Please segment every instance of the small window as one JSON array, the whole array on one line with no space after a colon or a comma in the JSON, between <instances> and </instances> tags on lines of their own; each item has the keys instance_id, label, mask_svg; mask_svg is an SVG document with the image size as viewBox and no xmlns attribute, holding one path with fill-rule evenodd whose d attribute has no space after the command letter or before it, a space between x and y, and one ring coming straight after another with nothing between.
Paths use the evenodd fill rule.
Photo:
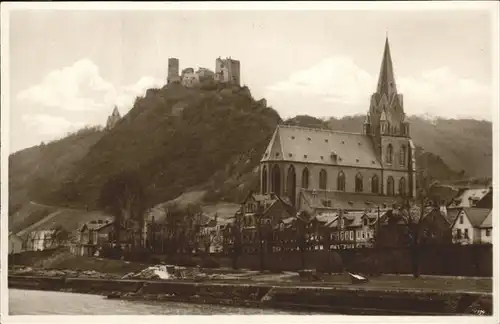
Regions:
<instances>
[{"instance_id":1,"label":"small window","mask_svg":"<svg viewBox=\"0 0 500 324\"><path fill-rule=\"evenodd\" d=\"M464 238L467 239L469 238L468 229L464 229Z\"/></svg>"},{"instance_id":2,"label":"small window","mask_svg":"<svg viewBox=\"0 0 500 324\"><path fill-rule=\"evenodd\" d=\"M460 215L460 221L459 219L461 225L462 223L463 225L463 221L464 223L463 215Z\"/></svg>"},{"instance_id":3,"label":"small window","mask_svg":"<svg viewBox=\"0 0 500 324\"><path fill-rule=\"evenodd\" d=\"M328 139L325 139L325 142L328 143Z\"/></svg>"},{"instance_id":4,"label":"small window","mask_svg":"<svg viewBox=\"0 0 500 324\"><path fill-rule=\"evenodd\" d=\"M278 156L279 156L280 153L278 152L277 151L275 155Z\"/></svg>"},{"instance_id":5,"label":"small window","mask_svg":"<svg viewBox=\"0 0 500 324\"><path fill-rule=\"evenodd\" d=\"M304 155L304 158L307 158L307 155Z\"/></svg>"},{"instance_id":6,"label":"small window","mask_svg":"<svg viewBox=\"0 0 500 324\"><path fill-rule=\"evenodd\" d=\"M294 138L295 140L295 136L291 136L292 141Z\"/></svg>"},{"instance_id":7,"label":"small window","mask_svg":"<svg viewBox=\"0 0 500 324\"><path fill-rule=\"evenodd\" d=\"M491 235L491 229L486 229L485 232L486 237L490 237Z\"/></svg>"},{"instance_id":8,"label":"small window","mask_svg":"<svg viewBox=\"0 0 500 324\"><path fill-rule=\"evenodd\" d=\"M311 141L311 138L310 137L306 138L309 140L307 141Z\"/></svg>"},{"instance_id":9,"label":"small window","mask_svg":"<svg viewBox=\"0 0 500 324\"><path fill-rule=\"evenodd\" d=\"M292 157L292 153L289 153L289 157Z\"/></svg>"}]
</instances>

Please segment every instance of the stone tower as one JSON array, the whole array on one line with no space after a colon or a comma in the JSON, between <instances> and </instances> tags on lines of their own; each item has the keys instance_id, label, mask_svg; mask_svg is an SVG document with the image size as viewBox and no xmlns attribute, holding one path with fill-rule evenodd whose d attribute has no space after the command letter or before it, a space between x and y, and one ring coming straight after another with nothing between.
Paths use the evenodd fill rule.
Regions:
<instances>
[{"instance_id":1,"label":"stone tower","mask_svg":"<svg viewBox=\"0 0 500 324\"><path fill-rule=\"evenodd\" d=\"M113 128L121 118L121 116L119 112L117 107L115 106L113 111L111 115L108 117L106 125L106 130L109 130Z\"/></svg>"},{"instance_id":2,"label":"stone tower","mask_svg":"<svg viewBox=\"0 0 500 324\"><path fill-rule=\"evenodd\" d=\"M398 93L396 83L388 38L386 37L385 45L383 55L376 92L372 94L371 98L370 107L363 125L363 133L371 137L373 141L377 154L384 168L393 171L401 171L405 170L409 175L409 195L415 196L415 171L415 148L410 137L410 132L409 121L404 111L403 99L403 95ZM391 174L388 170L386 173Z\"/></svg>"},{"instance_id":3,"label":"stone tower","mask_svg":"<svg viewBox=\"0 0 500 324\"><path fill-rule=\"evenodd\" d=\"M171 82L180 81L179 68L179 59L175 58L169 58L168 61L168 71L167 84L170 84Z\"/></svg>"}]
</instances>

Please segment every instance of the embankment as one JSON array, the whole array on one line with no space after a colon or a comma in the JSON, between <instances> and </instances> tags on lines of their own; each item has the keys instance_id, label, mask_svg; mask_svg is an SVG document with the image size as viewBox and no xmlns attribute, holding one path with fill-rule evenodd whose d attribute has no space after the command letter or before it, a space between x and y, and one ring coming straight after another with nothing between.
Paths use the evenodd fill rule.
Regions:
<instances>
[{"instance_id":1,"label":"embankment","mask_svg":"<svg viewBox=\"0 0 500 324\"><path fill-rule=\"evenodd\" d=\"M37 277L29 276L9 276L8 288L61 291L107 295L114 294L117 298L133 300L160 300L182 302L205 303L254 307L287 308L346 314L424 315L492 314L492 294L459 292L440 292L368 289L362 286L340 287L313 287L299 286L287 287L277 284L254 283L250 284L180 281L113 280L109 279Z\"/></svg>"}]
</instances>

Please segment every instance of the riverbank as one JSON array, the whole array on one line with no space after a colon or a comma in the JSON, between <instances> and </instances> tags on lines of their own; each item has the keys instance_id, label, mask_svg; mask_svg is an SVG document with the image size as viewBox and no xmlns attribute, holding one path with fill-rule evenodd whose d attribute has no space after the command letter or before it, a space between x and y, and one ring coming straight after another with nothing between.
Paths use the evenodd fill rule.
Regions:
<instances>
[{"instance_id":1,"label":"riverbank","mask_svg":"<svg viewBox=\"0 0 500 324\"><path fill-rule=\"evenodd\" d=\"M358 285L340 286L313 285L305 283L291 285L277 282L199 282L187 280L148 280L56 277L26 276L9 275L8 288L43 290L95 294L105 296L112 295L116 298L128 300L147 300L214 304L231 306L305 310L345 314L390 315L469 315L478 314L487 315L492 313L492 293L419 290L396 288L383 289L362 284Z\"/></svg>"}]
</instances>

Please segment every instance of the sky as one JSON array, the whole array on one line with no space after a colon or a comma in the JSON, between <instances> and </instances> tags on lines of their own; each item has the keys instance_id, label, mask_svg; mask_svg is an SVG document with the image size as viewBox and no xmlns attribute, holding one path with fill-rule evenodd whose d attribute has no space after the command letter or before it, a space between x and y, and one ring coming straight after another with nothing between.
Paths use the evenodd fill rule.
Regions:
<instances>
[{"instance_id":1,"label":"sky","mask_svg":"<svg viewBox=\"0 0 500 324\"><path fill-rule=\"evenodd\" d=\"M122 115L130 109L135 98L151 87L162 87L166 82L168 57L179 57L181 69L203 67L214 69L216 57L231 57L241 61L241 82L249 87L256 100L263 98L285 118L303 114L319 117L337 117L367 113L371 94L375 91L386 35L389 39L398 90L404 96L405 112L410 115L419 115L492 120L492 12L478 10L402 11L377 10L349 11L248 11L56 11L24 10L10 12L9 43L10 152L59 138L86 125L104 125L115 104Z\"/></svg>"}]
</instances>

